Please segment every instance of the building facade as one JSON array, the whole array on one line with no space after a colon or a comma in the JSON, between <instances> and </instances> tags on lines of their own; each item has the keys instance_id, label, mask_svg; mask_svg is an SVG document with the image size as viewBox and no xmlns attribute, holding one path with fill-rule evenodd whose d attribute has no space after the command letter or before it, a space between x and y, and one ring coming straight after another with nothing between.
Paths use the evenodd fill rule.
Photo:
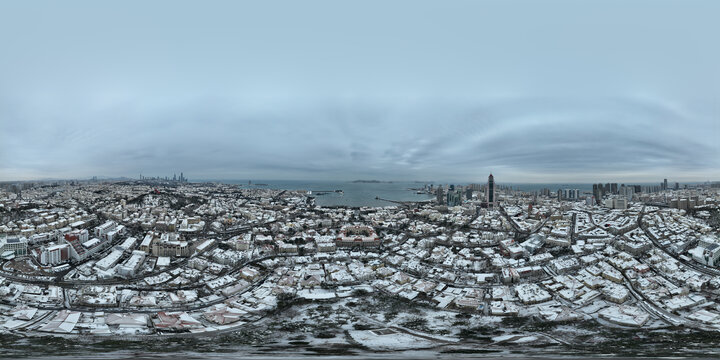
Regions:
<instances>
[{"instance_id":1,"label":"building facade","mask_svg":"<svg viewBox=\"0 0 720 360\"><path fill-rule=\"evenodd\" d=\"M488 178L488 181L486 189L486 195L485 200L489 208L490 207L495 207L497 202L496 201L496 197L494 177L491 173Z\"/></svg>"},{"instance_id":2,"label":"building facade","mask_svg":"<svg viewBox=\"0 0 720 360\"><path fill-rule=\"evenodd\" d=\"M0 254L11 251L16 255L26 255L27 253L28 240L25 237L14 236L10 237L5 237L0 240Z\"/></svg>"}]
</instances>

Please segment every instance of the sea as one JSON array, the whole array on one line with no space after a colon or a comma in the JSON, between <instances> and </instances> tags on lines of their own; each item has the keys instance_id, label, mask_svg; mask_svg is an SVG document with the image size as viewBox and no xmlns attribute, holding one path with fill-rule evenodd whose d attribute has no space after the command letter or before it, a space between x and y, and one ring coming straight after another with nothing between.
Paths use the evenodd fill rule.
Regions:
<instances>
[{"instance_id":1,"label":"sea","mask_svg":"<svg viewBox=\"0 0 720 360\"><path fill-rule=\"evenodd\" d=\"M402 202L412 202L427 201L436 197L431 194L417 192L426 186L432 184L436 186L441 185L446 188L450 185L460 186L469 185L465 183L447 183L412 181L314 181L292 180L204 180L206 181L240 185L246 188L264 188L286 190L297 190L310 191L317 205L322 206L377 207L392 206L396 204L391 201ZM518 191L533 192L547 188L554 192L560 189L577 189L581 192L592 192L592 184L575 184L551 183L539 184L535 183L529 184L518 183L508 184L500 183L496 186L504 186Z\"/></svg>"}]
</instances>

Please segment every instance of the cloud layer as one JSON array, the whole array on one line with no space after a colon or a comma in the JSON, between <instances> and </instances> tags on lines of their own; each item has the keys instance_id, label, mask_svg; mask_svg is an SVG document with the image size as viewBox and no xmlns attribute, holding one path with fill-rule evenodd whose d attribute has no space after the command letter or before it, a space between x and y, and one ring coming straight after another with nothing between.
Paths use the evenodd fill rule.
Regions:
<instances>
[{"instance_id":1,"label":"cloud layer","mask_svg":"<svg viewBox=\"0 0 720 360\"><path fill-rule=\"evenodd\" d=\"M231 101L205 100L196 103L136 112L129 103L58 121L54 113L39 115L28 109L18 109L15 113L26 114L26 121L12 121L6 129L4 148L19 149L5 160L4 169L37 176L137 175L163 175L181 171L196 178L314 178L349 179L369 176L387 179L449 179L472 180L491 171L514 181L589 181L619 177L639 181L664 176L680 179L700 178L718 167L718 147L711 122L704 125L660 104L640 99L569 100L547 99L512 99L479 104L440 103L375 105L362 102L309 107L305 106L248 110L236 108Z\"/></svg>"},{"instance_id":2,"label":"cloud layer","mask_svg":"<svg viewBox=\"0 0 720 360\"><path fill-rule=\"evenodd\" d=\"M503 2L456 2L448 6L413 1L388 3L282 2L251 6L230 2L203 6L174 2L112 4L50 2L40 7L6 3L0 6L0 43L6 44L0 62L0 180L60 177L166 175L182 171L192 179L345 179L364 178L474 181L492 172L505 181L528 182L656 181L665 177L676 181L720 179L720 49L711 45L720 28L713 16L720 8L716 2L585 2L519 2L510 6Z\"/></svg>"}]
</instances>

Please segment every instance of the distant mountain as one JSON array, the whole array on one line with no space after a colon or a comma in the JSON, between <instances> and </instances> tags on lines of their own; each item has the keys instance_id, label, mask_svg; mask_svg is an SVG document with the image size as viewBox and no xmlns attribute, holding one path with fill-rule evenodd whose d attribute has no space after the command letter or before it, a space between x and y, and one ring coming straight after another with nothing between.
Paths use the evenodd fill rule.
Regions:
<instances>
[{"instance_id":1,"label":"distant mountain","mask_svg":"<svg viewBox=\"0 0 720 360\"><path fill-rule=\"evenodd\" d=\"M392 183L392 181L388 181L370 180L356 180L351 182L356 183Z\"/></svg>"}]
</instances>

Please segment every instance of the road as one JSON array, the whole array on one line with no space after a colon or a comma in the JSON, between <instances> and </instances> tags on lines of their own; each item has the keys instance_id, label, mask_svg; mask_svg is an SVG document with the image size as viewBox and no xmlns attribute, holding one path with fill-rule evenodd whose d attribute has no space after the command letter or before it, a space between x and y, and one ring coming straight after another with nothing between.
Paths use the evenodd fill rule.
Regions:
<instances>
[{"instance_id":1,"label":"road","mask_svg":"<svg viewBox=\"0 0 720 360\"><path fill-rule=\"evenodd\" d=\"M671 325L677 326L687 323L684 319L672 314L657 306L640 291L636 289L631 281L621 269L616 269L621 273L630 292L637 302L639 306L649 313Z\"/></svg>"},{"instance_id":2,"label":"road","mask_svg":"<svg viewBox=\"0 0 720 360\"><path fill-rule=\"evenodd\" d=\"M526 237L537 232L545 226L550 217L553 213L546 214L543 220L533 228L529 230L526 230L522 228L510 217L502 206L498 204L498 209L503 216L504 216L511 226L520 237Z\"/></svg>"},{"instance_id":3,"label":"road","mask_svg":"<svg viewBox=\"0 0 720 360\"><path fill-rule=\"evenodd\" d=\"M700 273L712 276L720 276L720 270L713 268L697 263L693 261L687 261L681 258L676 254L672 252L667 249L658 241L652 236L643 222L643 218L645 215L645 207L644 205L637 219L638 225L643 231L647 238L658 248L664 252L669 256L673 258L684 265Z\"/></svg>"}]
</instances>

